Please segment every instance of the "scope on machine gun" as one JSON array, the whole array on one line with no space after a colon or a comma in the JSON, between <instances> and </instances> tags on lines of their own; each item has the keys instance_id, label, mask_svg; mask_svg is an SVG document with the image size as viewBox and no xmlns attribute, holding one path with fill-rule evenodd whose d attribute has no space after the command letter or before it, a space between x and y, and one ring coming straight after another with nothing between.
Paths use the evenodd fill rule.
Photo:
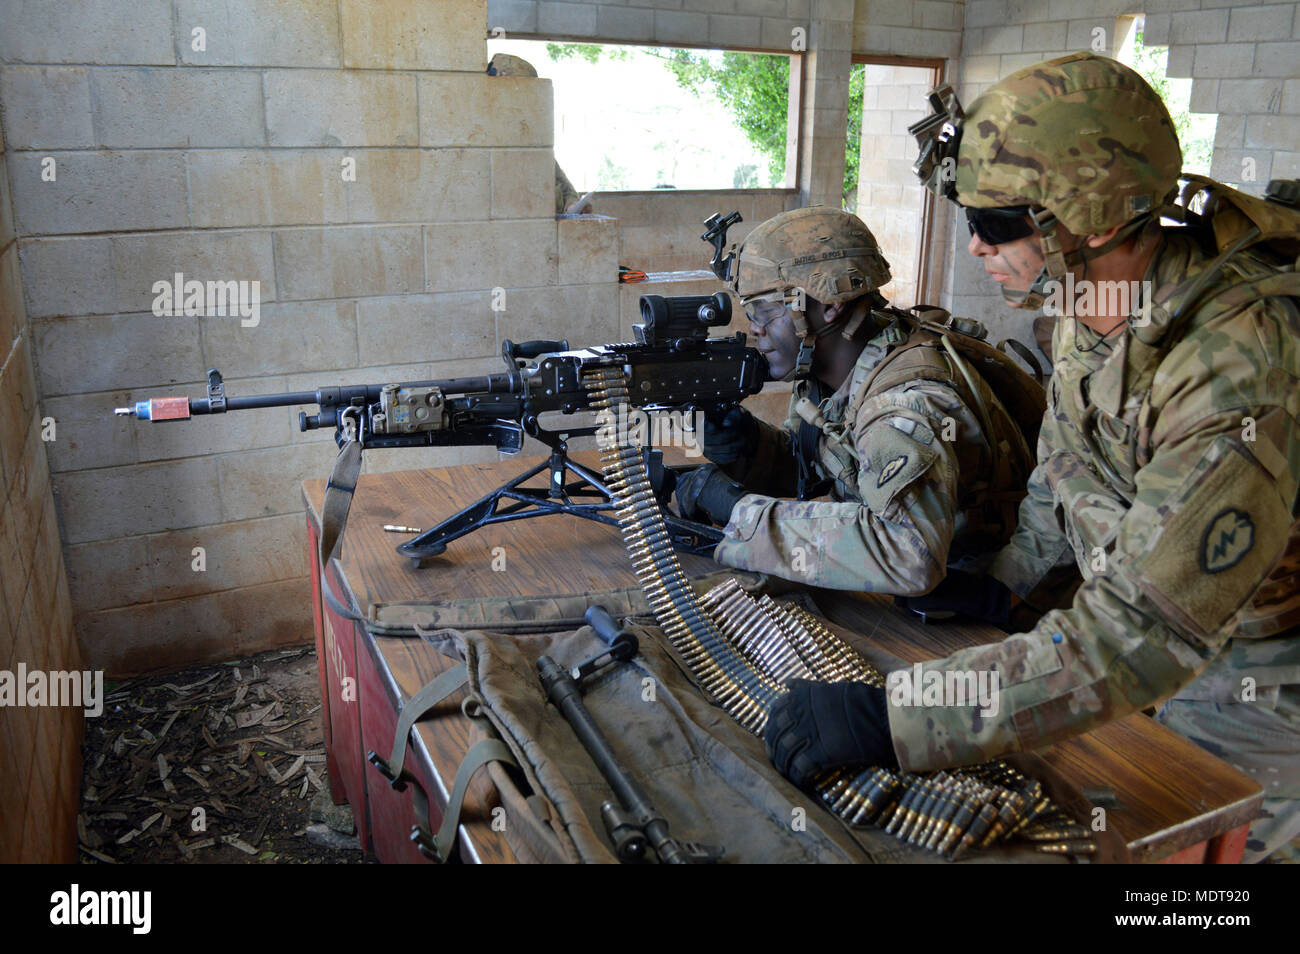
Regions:
<instances>
[{"instance_id":1,"label":"scope on machine gun","mask_svg":"<svg viewBox=\"0 0 1300 954\"><path fill-rule=\"evenodd\" d=\"M679 340L708 338L709 327L730 325L732 313L730 297L720 292L710 296L684 296L668 298L656 295L645 295L640 298L640 311L643 323L633 326L638 344L671 347Z\"/></svg>"}]
</instances>

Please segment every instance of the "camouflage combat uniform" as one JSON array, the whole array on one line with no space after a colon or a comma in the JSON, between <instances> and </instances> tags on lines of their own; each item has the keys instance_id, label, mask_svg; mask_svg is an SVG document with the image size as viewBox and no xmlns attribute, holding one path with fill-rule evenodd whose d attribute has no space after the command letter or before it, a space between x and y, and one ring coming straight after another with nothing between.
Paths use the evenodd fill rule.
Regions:
<instances>
[{"instance_id":1,"label":"camouflage combat uniform","mask_svg":"<svg viewBox=\"0 0 1300 954\"><path fill-rule=\"evenodd\" d=\"M890 708L890 729L901 766L911 771L979 762L1005 752L1040 748L1167 699L1160 720L1252 776L1265 790L1265 817L1252 827L1246 859L1255 860L1300 832L1300 534L1296 522L1300 458L1300 319L1292 299L1264 297L1250 282L1276 274L1279 265L1252 251L1236 254L1184 326L1167 336L1170 312L1157 306L1148 324L1103 339L1072 318L1060 318L1054 337L1055 370L1033 475L1015 536L993 563L991 573L1022 596L1054 567L1074 560L1086 579L1069 610L1050 612L1033 631L926 664L926 670L998 670L1002 689L997 715L981 716L976 708ZM1147 274L1157 292L1193 274L1207 256L1190 237L1167 229ZM1229 293L1207 302L1216 290L1233 285Z\"/></svg>"},{"instance_id":2,"label":"camouflage combat uniform","mask_svg":"<svg viewBox=\"0 0 1300 954\"><path fill-rule=\"evenodd\" d=\"M817 435L813 475L830 482L831 501L782 499L796 496L795 443L802 421L793 408L812 389L809 380L796 382L784 431L761 422L757 454L724 470L753 492L735 506L714 557L724 564L829 588L908 595L926 593L944 577L947 566L995 551L1009 537L1033 460L1020 430L982 377L973 377L991 417L993 441L985 431L973 395L934 334L901 317L867 343L846 383L819 404L831 432ZM912 334L926 341L899 354L872 380L881 361Z\"/></svg>"},{"instance_id":3,"label":"camouflage combat uniform","mask_svg":"<svg viewBox=\"0 0 1300 954\"><path fill-rule=\"evenodd\" d=\"M580 197L576 190L557 161L555 165L555 210L557 215L565 213L569 206L576 202Z\"/></svg>"}]
</instances>

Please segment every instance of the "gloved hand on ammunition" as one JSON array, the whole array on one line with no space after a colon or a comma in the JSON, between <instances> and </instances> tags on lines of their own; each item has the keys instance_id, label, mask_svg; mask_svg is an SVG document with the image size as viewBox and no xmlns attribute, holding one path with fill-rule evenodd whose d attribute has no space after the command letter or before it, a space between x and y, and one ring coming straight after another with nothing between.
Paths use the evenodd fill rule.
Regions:
<instances>
[{"instance_id":1,"label":"gloved hand on ammunition","mask_svg":"<svg viewBox=\"0 0 1300 954\"><path fill-rule=\"evenodd\" d=\"M747 493L742 486L730 478L714 464L706 464L684 474L678 478L675 491L681 516L694 520L708 520L718 525L726 525L737 501Z\"/></svg>"},{"instance_id":2,"label":"gloved hand on ammunition","mask_svg":"<svg viewBox=\"0 0 1300 954\"><path fill-rule=\"evenodd\" d=\"M896 598L898 605L933 619L944 618L949 614L956 613L989 623L1010 633L1011 592L1004 584L989 575L978 575L950 569L939 585L929 593L922 596Z\"/></svg>"},{"instance_id":3,"label":"gloved hand on ammunition","mask_svg":"<svg viewBox=\"0 0 1300 954\"><path fill-rule=\"evenodd\" d=\"M806 788L822 773L846 765L898 767L889 728L886 690L856 682L829 683L795 679L787 683L788 692L777 700L770 713L764 737L768 756L779 772L799 787Z\"/></svg>"},{"instance_id":4,"label":"gloved hand on ammunition","mask_svg":"<svg viewBox=\"0 0 1300 954\"><path fill-rule=\"evenodd\" d=\"M721 466L728 466L740 460L753 456L757 450L759 433L758 423L750 413L741 407L734 407L718 422L705 417L702 450L705 457Z\"/></svg>"}]
</instances>

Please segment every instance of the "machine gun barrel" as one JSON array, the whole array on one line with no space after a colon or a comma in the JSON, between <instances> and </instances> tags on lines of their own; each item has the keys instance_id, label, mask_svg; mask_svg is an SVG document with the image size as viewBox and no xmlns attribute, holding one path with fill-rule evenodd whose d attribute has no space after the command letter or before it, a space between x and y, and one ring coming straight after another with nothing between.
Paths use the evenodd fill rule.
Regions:
<instances>
[{"instance_id":1,"label":"machine gun barrel","mask_svg":"<svg viewBox=\"0 0 1300 954\"><path fill-rule=\"evenodd\" d=\"M537 661L540 680L549 700L559 709L616 795L619 803L605 802L601 812L620 860L644 861L646 845L653 847L660 861L666 864L714 863L724 857L723 849L678 840L670 834L667 821L651 804L645 791L620 765L610 744L582 700L580 682L605 665L631 660L638 652L638 641L634 635L621 627L606 609L594 604L585 612L585 619L608 649L567 671L562 668L549 656L543 655Z\"/></svg>"},{"instance_id":2,"label":"machine gun barrel","mask_svg":"<svg viewBox=\"0 0 1300 954\"><path fill-rule=\"evenodd\" d=\"M558 665L550 656L542 655L537 662L540 679L549 699L561 712L616 795L620 804L606 803L602 808L602 814L616 841L616 850L621 860L643 860L646 841L653 847L661 862L667 864L709 863L718 860L722 852L679 841L670 834L667 820L655 810L644 791L619 763L613 749L584 704L579 686L570 673Z\"/></svg>"},{"instance_id":3,"label":"machine gun barrel","mask_svg":"<svg viewBox=\"0 0 1300 954\"><path fill-rule=\"evenodd\" d=\"M137 402L132 406L115 408L115 414L153 421L182 420L194 416L224 413L231 411L316 405L321 408L321 415L300 415L300 428L304 430L337 425L337 409L353 406L363 407L380 402L385 387L404 390L439 391L445 398L473 394L511 394L519 388L518 378L507 373L437 380L406 382L395 385L370 384L329 387L316 390L233 397L226 395L220 373L215 368L208 371L208 398L164 397Z\"/></svg>"},{"instance_id":4,"label":"machine gun barrel","mask_svg":"<svg viewBox=\"0 0 1300 954\"><path fill-rule=\"evenodd\" d=\"M195 415L221 413L227 411L320 404L320 391L306 391L236 397L227 398L224 403L214 408L208 398L190 400L190 414Z\"/></svg>"}]
</instances>

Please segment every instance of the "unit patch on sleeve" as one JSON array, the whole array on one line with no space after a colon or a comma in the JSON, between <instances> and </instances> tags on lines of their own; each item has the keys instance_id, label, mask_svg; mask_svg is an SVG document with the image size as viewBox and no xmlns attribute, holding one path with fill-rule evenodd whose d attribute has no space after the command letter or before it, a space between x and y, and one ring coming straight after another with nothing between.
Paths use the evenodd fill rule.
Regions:
<instances>
[{"instance_id":1,"label":"unit patch on sleeve","mask_svg":"<svg viewBox=\"0 0 1300 954\"><path fill-rule=\"evenodd\" d=\"M1210 522L1203 537L1201 549L1201 567L1204 572L1212 574L1224 571L1238 564L1252 548L1255 538L1255 528L1249 514L1238 509L1230 507L1219 512Z\"/></svg>"},{"instance_id":2,"label":"unit patch on sleeve","mask_svg":"<svg viewBox=\"0 0 1300 954\"><path fill-rule=\"evenodd\" d=\"M884 515L895 499L900 499L904 491L930 469L939 456L938 451L932 446L917 439L921 432L919 426L914 434L906 433L891 422L890 426L879 426L871 429L866 440L866 459L858 483L863 503L874 512Z\"/></svg>"},{"instance_id":3,"label":"unit patch on sleeve","mask_svg":"<svg viewBox=\"0 0 1300 954\"><path fill-rule=\"evenodd\" d=\"M877 488L881 488L898 474L904 468L908 461L908 455L901 455L887 462L881 470L876 484Z\"/></svg>"},{"instance_id":4,"label":"unit patch on sleeve","mask_svg":"<svg viewBox=\"0 0 1300 954\"><path fill-rule=\"evenodd\" d=\"M1155 474L1150 479L1158 520L1139 522L1125 518L1116 542L1123 549L1135 552L1128 572L1173 628L1217 651L1232 632L1225 627L1270 573L1286 545L1293 518L1273 479L1244 445L1230 437L1218 436L1193 468L1182 466L1168 473L1170 484L1182 473L1181 484L1166 493Z\"/></svg>"}]
</instances>

